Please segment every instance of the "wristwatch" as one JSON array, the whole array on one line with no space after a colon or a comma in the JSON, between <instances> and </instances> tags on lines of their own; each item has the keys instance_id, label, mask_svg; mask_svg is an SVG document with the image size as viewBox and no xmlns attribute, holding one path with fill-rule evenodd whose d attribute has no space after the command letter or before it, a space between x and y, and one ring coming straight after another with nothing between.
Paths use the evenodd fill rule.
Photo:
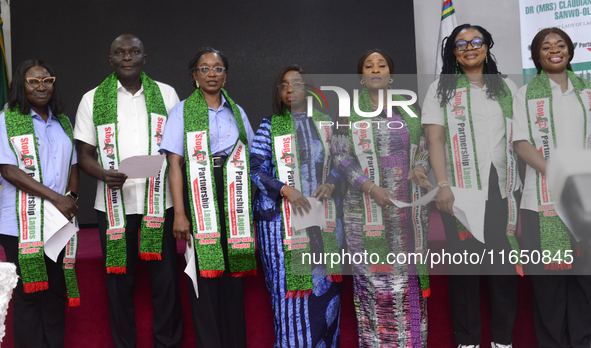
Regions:
<instances>
[{"instance_id":1,"label":"wristwatch","mask_svg":"<svg viewBox=\"0 0 591 348\"><path fill-rule=\"evenodd\" d=\"M75 204L76 203L78 199L78 195L74 192L73 191L69 191L65 193L65 197L66 196L74 200Z\"/></svg>"}]
</instances>

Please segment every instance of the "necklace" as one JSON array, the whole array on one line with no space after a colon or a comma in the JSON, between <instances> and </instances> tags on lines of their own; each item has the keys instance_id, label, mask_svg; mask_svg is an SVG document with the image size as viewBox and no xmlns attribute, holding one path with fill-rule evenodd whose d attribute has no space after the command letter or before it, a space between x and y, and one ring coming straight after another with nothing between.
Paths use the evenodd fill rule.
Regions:
<instances>
[{"instance_id":1,"label":"necklace","mask_svg":"<svg viewBox=\"0 0 591 348\"><path fill-rule=\"evenodd\" d=\"M228 139L231 133L232 124L231 121L231 116L229 116L229 130L227 136L223 139L218 139L210 130L210 134L216 141L217 139L218 143L221 143L227 139Z\"/></svg>"},{"instance_id":2,"label":"necklace","mask_svg":"<svg viewBox=\"0 0 591 348\"><path fill-rule=\"evenodd\" d=\"M483 80L483 78L479 79L481 80L475 81L469 81L469 83L475 85L479 85Z\"/></svg>"}]
</instances>

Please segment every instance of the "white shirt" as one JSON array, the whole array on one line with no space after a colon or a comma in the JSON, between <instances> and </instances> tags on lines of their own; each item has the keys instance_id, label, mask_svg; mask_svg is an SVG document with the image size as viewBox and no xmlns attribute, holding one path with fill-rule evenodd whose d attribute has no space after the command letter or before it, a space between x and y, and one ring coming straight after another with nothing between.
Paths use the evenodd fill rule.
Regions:
<instances>
[{"instance_id":1,"label":"white shirt","mask_svg":"<svg viewBox=\"0 0 591 348\"><path fill-rule=\"evenodd\" d=\"M487 85L482 88L470 84L470 104L473 129L475 139L478 164L482 190L486 192L488 200L488 190L491 162L495 166L499 180L499 186L502 197L506 198L506 144L504 115L498 101L487 98ZM445 125L444 110L440 105L437 95L437 87L439 80L435 80L431 85L428 91L423 105L421 121L423 125L428 124ZM446 157L447 179L451 182L452 178L449 155L447 144L445 150ZM513 95L517 89L516 85L509 79L504 79Z\"/></svg>"},{"instance_id":2,"label":"white shirt","mask_svg":"<svg viewBox=\"0 0 591 348\"><path fill-rule=\"evenodd\" d=\"M117 113L118 117L117 126L118 152L120 161L132 156L149 154L148 116L143 86L133 95L129 92L117 80ZM74 138L96 147L96 132L92 113L94 97L97 87L83 96L77 111L74 133ZM144 214L146 179L127 179L123 187L123 196L126 214ZM160 89L167 112L179 102L179 98L173 87L160 82L156 82ZM100 179L97 183L97 188L94 209L105 212L104 193L104 184ZM166 189L166 209L172 207L172 199L167 178Z\"/></svg>"},{"instance_id":3,"label":"white shirt","mask_svg":"<svg viewBox=\"0 0 591 348\"><path fill-rule=\"evenodd\" d=\"M555 146L562 148L584 149L584 113L581 105L569 79L567 91L563 93L560 86L550 79L550 83L552 94L552 113L555 136ZM515 124L513 141L525 140L531 143L526 108L526 99L527 85L519 89L514 97L513 108ZM521 204L521 209L526 209L538 212L538 201L536 183L536 170L528 165L526 169L526 174Z\"/></svg>"}]
</instances>

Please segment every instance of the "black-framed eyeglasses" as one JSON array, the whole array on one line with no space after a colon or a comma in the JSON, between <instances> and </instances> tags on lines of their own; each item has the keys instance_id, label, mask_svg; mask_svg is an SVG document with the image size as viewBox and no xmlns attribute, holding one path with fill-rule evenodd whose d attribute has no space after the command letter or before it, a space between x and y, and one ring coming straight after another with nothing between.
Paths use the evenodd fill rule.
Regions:
<instances>
[{"instance_id":1,"label":"black-framed eyeglasses","mask_svg":"<svg viewBox=\"0 0 591 348\"><path fill-rule=\"evenodd\" d=\"M304 89L306 83L296 82L292 84L285 84L285 83L278 86L279 89L283 91L288 89L290 86L292 89L296 89L299 90Z\"/></svg>"},{"instance_id":2,"label":"black-framed eyeglasses","mask_svg":"<svg viewBox=\"0 0 591 348\"><path fill-rule=\"evenodd\" d=\"M215 75L219 76L223 74L226 68L217 66L218 67L211 68L207 66L202 66L197 68L197 69L201 74L201 75L205 76L209 75L210 71L214 70L213 71Z\"/></svg>"},{"instance_id":3,"label":"black-framed eyeglasses","mask_svg":"<svg viewBox=\"0 0 591 348\"><path fill-rule=\"evenodd\" d=\"M469 41L463 40L456 41L455 44L457 50L462 51L466 50L468 48L468 44L472 44L471 45L473 49L478 49L482 47L484 43L484 40L480 38L475 38Z\"/></svg>"},{"instance_id":4,"label":"black-framed eyeglasses","mask_svg":"<svg viewBox=\"0 0 591 348\"><path fill-rule=\"evenodd\" d=\"M42 84L47 88L51 87L55 83L56 77L51 76L53 77L47 77L43 79L35 78L33 77L25 78L26 82L32 87L35 88L39 88L41 84Z\"/></svg>"}]
</instances>

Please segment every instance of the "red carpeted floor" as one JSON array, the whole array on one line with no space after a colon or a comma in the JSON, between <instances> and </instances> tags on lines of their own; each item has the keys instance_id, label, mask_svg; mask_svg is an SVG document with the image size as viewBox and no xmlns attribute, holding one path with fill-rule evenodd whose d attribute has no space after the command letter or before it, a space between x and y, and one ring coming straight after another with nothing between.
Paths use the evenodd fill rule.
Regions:
<instances>
[{"instance_id":1,"label":"red carpeted floor","mask_svg":"<svg viewBox=\"0 0 591 348\"><path fill-rule=\"evenodd\" d=\"M66 348L104 348L113 347L110 331L104 273L97 229L85 229L80 232L79 254L76 266L81 296L81 306L69 309L66 316ZM245 278L245 301L248 347L272 347L274 341L273 318L268 291L265 286L262 269L259 269L258 276ZM447 276L430 276L432 293L428 303L428 313L429 327L428 346L433 348L446 347L454 347L453 334L448 296ZM151 323L154 312L150 301L151 293L148 273L143 261L139 262L136 286L136 321L138 336L138 348L153 347ZM514 332L514 348L537 347L533 325L531 291L531 286L527 277L521 277L519 283L519 304ZM342 298L341 331L341 348L352 348L358 346L355 314L352 297L352 276L345 276ZM195 337L192 327L189 303L187 277L182 273L180 277L184 324L183 339L183 347L196 347ZM488 293L485 276L481 287L483 328L482 333L482 348L490 348L490 308L487 301ZM434 209L429 235L430 249L434 251L442 248L444 236L439 215ZM6 323L6 335L1 346L8 348L14 347L12 332L12 309L10 308ZM179 242L179 273L184 269L184 245ZM5 260L3 252L0 252L0 259Z\"/></svg>"}]
</instances>

